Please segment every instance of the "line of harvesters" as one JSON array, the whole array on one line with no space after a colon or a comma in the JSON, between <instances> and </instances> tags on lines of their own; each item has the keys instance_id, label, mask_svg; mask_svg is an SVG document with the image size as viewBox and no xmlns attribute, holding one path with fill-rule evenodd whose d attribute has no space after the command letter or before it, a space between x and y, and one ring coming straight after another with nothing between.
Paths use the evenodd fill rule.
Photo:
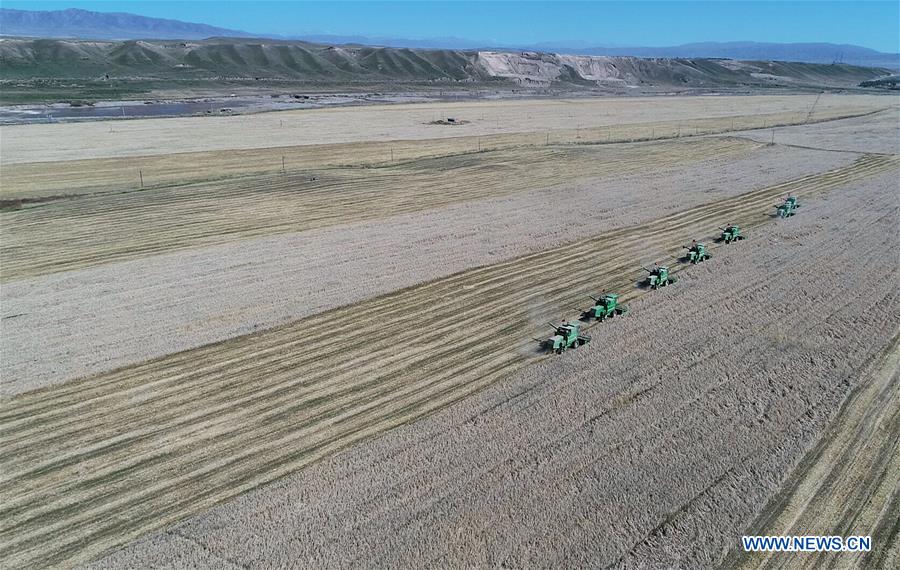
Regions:
<instances>
[{"instance_id":1,"label":"line of harvesters","mask_svg":"<svg viewBox=\"0 0 900 570\"><path fill-rule=\"evenodd\" d=\"M555 334L543 342L546 349L559 354L571 348L576 348L590 342L591 337L581 333L581 322L569 322L565 320L559 325L549 323ZM619 294L606 293L598 296L589 296L595 302L591 308L583 312L580 321L603 321L616 315L622 315L628 312L628 306L619 303ZM648 288L654 290L677 282L677 277L671 273L668 266L655 265L651 268L641 267L649 273L643 284ZM682 246L688 251L681 260L694 265L712 258L707 245L693 241L690 246ZM718 227L722 232L717 241L726 244L745 239L739 226L728 223L724 228ZM776 206L777 210L775 215L780 218L786 218L794 215L799 203L796 197L788 196L783 203Z\"/></svg>"}]
</instances>

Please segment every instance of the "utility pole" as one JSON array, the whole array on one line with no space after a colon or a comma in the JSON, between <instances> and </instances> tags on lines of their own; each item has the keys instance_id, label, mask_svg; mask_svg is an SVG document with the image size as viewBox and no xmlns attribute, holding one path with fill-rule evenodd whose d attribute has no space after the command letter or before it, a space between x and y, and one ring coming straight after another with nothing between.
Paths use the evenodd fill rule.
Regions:
<instances>
[{"instance_id":1,"label":"utility pole","mask_svg":"<svg viewBox=\"0 0 900 570\"><path fill-rule=\"evenodd\" d=\"M815 108L822 94L822 92L820 92L817 96L807 115L806 119L806 123L808 123Z\"/></svg>"},{"instance_id":2,"label":"utility pole","mask_svg":"<svg viewBox=\"0 0 900 570\"><path fill-rule=\"evenodd\" d=\"M141 187L143 190L144 186L143 178L142 174L142 170L139 170L140 182Z\"/></svg>"}]
</instances>

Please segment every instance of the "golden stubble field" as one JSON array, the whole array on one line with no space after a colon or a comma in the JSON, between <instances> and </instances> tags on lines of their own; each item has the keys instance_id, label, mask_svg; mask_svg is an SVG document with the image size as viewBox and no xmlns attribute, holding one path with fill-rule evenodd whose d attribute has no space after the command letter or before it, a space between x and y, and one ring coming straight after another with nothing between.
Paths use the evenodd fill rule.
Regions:
<instances>
[{"instance_id":1,"label":"golden stubble field","mask_svg":"<svg viewBox=\"0 0 900 570\"><path fill-rule=\"evenodd\" d=\"M2 281L125 260L187 248L376 219L437 208L451 204L513 194L535 188L554 189L589 179L688 164L712 157L724 159L747 154L763 145L745 140L700 138L640 148L586 145L522 147L428 159L370 169L348 168L312 169L288 173L264 174L169 186L147 191L87 194L35 204L5 214L4 237L0 250L4 263Z\"/></svg>"},{"instance_id":2,"label":"golden stubble field","mask_svg":"<svg viewBox=\"0 0 900 570\"><path fill-rule=\"evenodd\" d=\"M895 427L900 411L896 359L878 357L900 338L900 292L894 274L898 234L890 231L900 215L893 188L896 170L805 196L801 214L791 219L753 226L742 243L718 248L712 261L680 272L677 285L629 300L630 314L591 328L592 343L576 351L535 362L433 414L346 450L120 549L88 566L94 569L176 564L218 565L222 560L249 567L291 566L297 559L316 567L348 566L549 567L738 567L721 559L728 550L739 554L741 534L870 534L878 548L864 555L825 553L804 555L802 567L817 568L835 561L848 568L893 567L900 544L893 532L898 495ZM748 567L782 568L796 565L791 554L747 557ZM511 349L498 338L487 343L501 353ZM478 323L478 329L494 330L489 319ZM514 343L516 328L504 337ZM762 523L747 529L758 514Z\"/></svg>"},{"instance_id":3,"label":"golden stubble field","mask_svg":"<svg viewBox=\"0 0 900 570\"><path fill-rule=\"evenodd\" d=\"M89 561L130 540L164 528L384 432L436 412L544 359L533 339L545 335L547 315L574 317L590 292L621 290L626 301L645 295L635 287L643 260L677 257L689 237L712 238L723 220L736 221L751 232L772 222L772 205L789 192L809 201L873 180L883 181L900 170L897 155L855 152L843 165L776 184L739 189L727 197L490 265L475 267L278 326L14 396L4 401L0 415L0 543L4 564L19 567L68 566ZM19 201L3 210L2 279L7 284L28 278L35 295L52 286L89 278L91 269L127 261L138 272L141 262L178 250L191 250L268 235L299 235L317 228L388 221L395 216L543 189L555 192L602 177L688 167L713 158L726 165L764 147L765 143L739 137L705 136L769 123L802 124L809 118L813 98L763 97L756 99L730 98L474 103L470 106L339 109L312 116L330 129L299 141L274 130L275 115L202 120L189 119L17 127L3 130L4 160L10 138L19 142L5 171L3 195ZM478 132L456 139L403 144L413 155L378 161L390 137L430 137L421 120L429 113L476 112L496 108L526 132L504 134L478 153ZM219 145L247 148L282 143L320 145L303 164L283 173L259 166L262 149L235 153L238 166L226 176L210 175L230 158ZM815 122L877 112L885 99L823 97L811 118ZM164 180L142 191L117 174L132 153L162 153L141 163ZM118 148L99 131L127 125L135 143ZM299 296L319 284L299 281L284 293ZM421 114L414 128L397 120L400 113ZM21 162L27 148L47 168ZM72 156L78 129L84 139L80 157ZM544 128L553 123L559 140L548 142ZM642 131L652 145L616 144L642 138ZM649 196L670 188L645 188ZM579 122L591 117L597 122L583 128Z\"/></svg>"},{"instance_id":4,"label":"golden stubble field","mask_svg":"<svg viewBox=\"0 0 900 570\"><path fill-rule=\"evenodd\" d=\"M402 140L420 140L527 133L551 134L551 143L554 131L577 131L627 124L675 123L705 119L726 119L750 115L772 115L769 123L797 123L850 110L857 112L892 106L891 98L865 95L824 95L797 95L697 97L683 98L659 97L591 99L511 100L487 102L409 104L319 109L227 117L206 117L0 126L2 164L57 161L207 151ZM468 123L452 126L427 124L434 120L449 116ZM388 159L383 151L376 156L379 162Z\"/></svg>"},{"instance_id":5,"label":"golden stubble field","mask_svg":"<svg viewBox=\"0 0 900 570\"><path fill-rule=\"evenodd\" d=\"M286 233L427 209L536 188L556 188L582 180L696 161L709 156L747 151L751 142L702 139L704 135L873 114L890 102L887 98L824 97L814 106L816 99L773 97L758 98L752 113L731 98L710 98L703 117L698 117L697 99L682 99L681 120L651 121L665 117L670 100L597 101L473 103L470 111L484 105L506 114L527 110L557 119L553 132L526 131L487 136L456 136L446 139L314 144L315 136L291 147L181 153L167 137L200 118L102 122L104 128L128 127L129 136L140 134L149 156L133 157L112 142L91 138L95 123L4 127L2 141L18 140L17 146L3 149L3 184L0 190L4 212L1 281L271 234ZM354 134L364 141L368 123L387 114L424 112L414 105L376 110L365 108L323 110L334 132ZM77 152L58 162L57 150L65 146L66 129L83 131L80 144L110 158L72 160ZM267 132L268 115L233 117L244 130L229 142L238 149L257 134ZM564 129L570 115L605 123L614 111L643 122ZM650 140L692 141L696 143L650 146L645 154L620 150L615 143ZM53 136L53 144L31 153L19 153L29 139ZM193 149L206 147L210 138L198 131ZM219 133L235 126L211 127L206 118L201 126ZM744 113L715 118L715 114L740 110ZM418 125L418 135L428 135L428 125ZM279 142L275 134L264 138L270 146ZM518 122L511 130L527 126Z\"/></svg>"},{"instance_id":6,"label":"golden stubble field","mask_svg":"<svg viewBox=\"0 0 900 570\"><path fill-rule=\"evenodd\" d=\"M159 528L299 468L335 450L433 411L472 393L532 361L536 347L530 339L545 332L542 324L530 322L522 306L537 314L567 311L597 289L628 291L637 277L634 261L653 252L658 257L676 253L685 235L705 235L723 218L738 219L749 229L770 219L771 203L789 192L805 199L823 191L897 169L897 159L873 156L862 158L851 166L673 215L655 222L506 263L471 271L364 303L304 319L292 325L187 352L17 397L0 415L4 447L2 473L4 551L17 553L10 560L30 567L72 560L84 561L125 539Z\"/></svg>"}]
</instances>

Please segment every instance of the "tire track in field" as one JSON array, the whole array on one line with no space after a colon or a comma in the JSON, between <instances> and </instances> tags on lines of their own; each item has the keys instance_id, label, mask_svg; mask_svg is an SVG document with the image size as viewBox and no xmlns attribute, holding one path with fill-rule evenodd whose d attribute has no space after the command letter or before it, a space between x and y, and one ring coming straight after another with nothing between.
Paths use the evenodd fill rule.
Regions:
<instances>
[{"instance_id":1,"label":"tire track in field","mask_svg":"<svg viewBox=\"0 0 900 570\"><path fill-rule=\"evenodd\" d=\"M626 300L640 293L630 286L638 277L636 265L671 253L692 237L703 237L726 219L750 228L770 219L776 198L790 192L802 197L899 167L896 157L864 156L851 165L674 214L659 220L496 265L474 269L280 327L16 397L0 412L2 500L0 542L7 564L36 567L87 561L108 549L295 470L346 445L411 420L465 396L535 359L531 336L545 336L545 327L528 316L573 316L572 306L585 306L586 294L605 289L627 290Z\"/></svg>"}]
</instances>

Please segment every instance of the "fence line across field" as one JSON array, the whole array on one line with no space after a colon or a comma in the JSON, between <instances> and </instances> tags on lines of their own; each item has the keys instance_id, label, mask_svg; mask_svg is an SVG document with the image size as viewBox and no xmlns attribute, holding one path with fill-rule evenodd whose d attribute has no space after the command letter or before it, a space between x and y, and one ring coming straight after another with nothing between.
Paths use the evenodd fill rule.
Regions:
<instances>
[{"instance_id":1,"label":"fence line across field","mask_svg":"<svg viewBox=\"0 0 900 570\"><path fill-rule=\"evenodd\" d=\"M150 189L194 182L264 173L346 167L353 168L375 168L387 166L401 166L412 161L530 146L613 144L648 142L789 126L871 114L873 109L846 108L758 115L748 115L649 123L635 123L531 132L469 134L457 137L348 143L224 151L212 151L127 158L85 159L71 162L10 164L4 167L4 200L43 194L48 196L77 194L81 192L120 191L139 188ZM484 123L491 126L495 119L489 117Z\"/></svg>"}]
</instances>

